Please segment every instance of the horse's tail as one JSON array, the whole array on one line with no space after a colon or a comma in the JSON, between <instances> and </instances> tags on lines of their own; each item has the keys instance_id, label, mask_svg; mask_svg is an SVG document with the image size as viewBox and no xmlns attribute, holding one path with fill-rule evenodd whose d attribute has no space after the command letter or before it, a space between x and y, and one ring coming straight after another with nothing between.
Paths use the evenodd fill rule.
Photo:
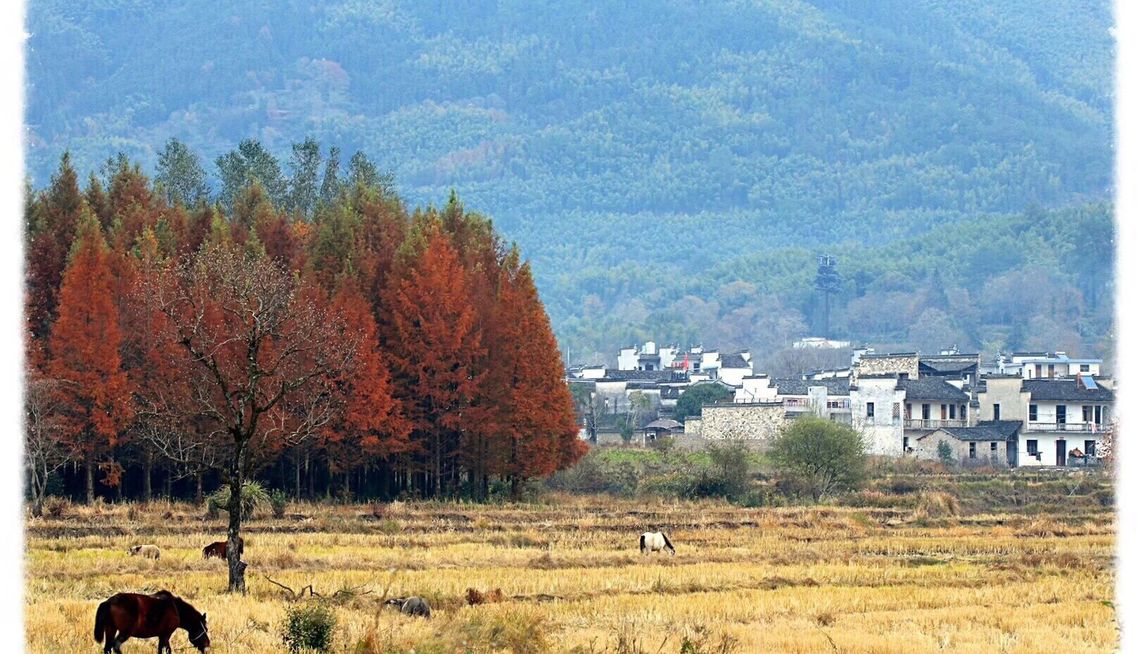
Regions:
<instances>
[{"instance_id":1,"label":"horse's tail","mask_svg":"<svg viewBox=\"0 0 1140 654\"><path fill-rule=\"evenodd\" d=\"M671 551L675 552L675 549L665 533L666 532L659 532L664 540L666 547Z\"/></svg>"},{"instance_id":2,"label":"horse's tail","mask_svg":"<svg viewBox=\"0 0 1140 654\"><path fill-rule=\"evenodd\" d=\"M103 601L98 607L96 612L94 630L94 638L97 643L102 643L109 616L110 609L108 601Z\"/></svg>"},{"instance_id":3,"label":"horse's tail","mask_svg":"<svg viewBox=\"0 0 1140 654\"><path fill-rule=\"evenodd\" d=\"M640 537L639 543L641 552L645 554L646 548L646 537L644 533Z\"/></svg>"}]
</instances>

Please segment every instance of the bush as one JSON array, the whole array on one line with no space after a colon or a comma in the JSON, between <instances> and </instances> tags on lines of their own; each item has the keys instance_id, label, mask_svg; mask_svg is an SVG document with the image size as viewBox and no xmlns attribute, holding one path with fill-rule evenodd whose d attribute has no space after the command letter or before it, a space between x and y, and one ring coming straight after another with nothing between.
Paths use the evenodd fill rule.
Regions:
<instances>
[{"instance_id":1,"label":"bush","mask_svg":"<svg viewBox=\"0 0 1140 654\"><path fill-rule=\"evenodd\" d=\"M256 510L270 504L270 497L264 488L257 481L248 481L242 484L241 500L242 514L242 519L251 519ZM207 512L210 517L216 517L218 511L226 511L230 498L230 487L226 485L207 498Z\"/></svg>"},{"instance_id":2,"label":"bush","mask_svg":"<svg viewBox=\"0 0 1140 654\"><path fill-rule=\"evenodd\" d=\"M284 492L280 490L273 490L269 496L269 500L275 518L282 518L285 516L285 512L288 500L288 495Z\"/></svg>"},{"instance_id":3,"label":"bush","mask_svg":"<svg viewBox=\"0 0 1140 654\"><path fill-rule=\"evenodd\" d=\"M944 465L948 467L953 467L956 463L953 455L953 451L949 443L945 441L939 441L937 448L937 453L939 461Z\"/></svg>"},{"instance_id":4,"label":"bush","mask_svg":"<svg viewBox=\"0 0 1140 654\"><path fill-rule=\"evenodd\" d=\"M770 456L777 469L788 476L802 481L807 487L813 500L818 503L828 496L846 490L857 490L862 484L867 470L867 455L862 436L849 426L816 416L804 416L793 421L783 428L772 444Z\"/></svg>"},{"instance_id":5,"label":"bush","mask_svg":"<svg viewBox=\"0 0 1140 654\"><path fill-rule=\"evenodd\" d=\"M43 513L49 517L54 518L59 518L63 516L69 502L64 498L53 496L49 496L43 500Z\"/></svg>"},{"instance_id":6,"label":"bush","mask_svg":"<svg viewBox=\"0 0 1140 654\"><path fill-rule=\"evenodd\" d=\"M919 518L930 518L951 517L959 515L960 507L956 497L946 492L935 491L921 493L915 511L915 516Z\"/></svg>"},{"instance_id":7,"label":"bush","mask_svg":"<svg viewBox=\"0 0 1140 654\"><path fill-rule=\"evenodd\" d=\"M331 608L321 602L290 606L281 629L282 640L290 652L298 652L302 650L312 650L325 653L331 648L333 634L336 624L336 616Z\"/></svg>"}]
</instances>

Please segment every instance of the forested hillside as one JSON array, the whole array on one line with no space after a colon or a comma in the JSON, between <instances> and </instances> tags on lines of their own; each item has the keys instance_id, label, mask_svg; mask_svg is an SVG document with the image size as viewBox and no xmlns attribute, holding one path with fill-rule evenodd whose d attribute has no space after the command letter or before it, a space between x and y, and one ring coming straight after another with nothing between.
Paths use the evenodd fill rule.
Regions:
<instances>
[{"instance_id":1,"label":"forested hillside","mask_svg":"<svg viewBox=\"0 0 1140 654\"><path fill-rule=\"evenodd\" d=\"M393 173L397 191L411 203L444 203L451 188L526 252L562 345L578 360L640 337L749 346L765 353L823 327L813 284L817 253L835 254L843 281L831 315L832 335L929 349L953 342L964 348L1054 346L1107 355L1112 313L1112 69L1111 4L1075 1L887 0L871 3L836 0L711 3L681 0L643 7L531 2L261 2L102 0L82 8L60 0L34 0L29 7L28 146L32 185L42 188L66 148L82 172L120 151L152 171L163 143L175 136L203 156L217 194L222 172L209 164L243 138L255 138L283 162L305 137L366 154ZM1003 289L1038 294L1012 309Z\"/></svg>"}]
</instances>

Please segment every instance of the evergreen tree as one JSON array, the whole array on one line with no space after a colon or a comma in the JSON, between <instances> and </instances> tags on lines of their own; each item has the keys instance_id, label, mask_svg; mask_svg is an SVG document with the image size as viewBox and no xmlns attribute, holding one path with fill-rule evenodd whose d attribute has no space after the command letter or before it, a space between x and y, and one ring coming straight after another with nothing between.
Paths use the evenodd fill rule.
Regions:
<instances>
[{"instance_id":1,"label":"evergreen tree","mask_svg":"<svg viewBox=\"0 0 1140 654\"><path fill-rule=\"evenodd\" d=\"M209 190L206 179L206 173L202 167L197 154L176 138L170 138L159 155L154 183L161 188L168 204L192 207L207 198Z\"/></svg>"}]
</instances>

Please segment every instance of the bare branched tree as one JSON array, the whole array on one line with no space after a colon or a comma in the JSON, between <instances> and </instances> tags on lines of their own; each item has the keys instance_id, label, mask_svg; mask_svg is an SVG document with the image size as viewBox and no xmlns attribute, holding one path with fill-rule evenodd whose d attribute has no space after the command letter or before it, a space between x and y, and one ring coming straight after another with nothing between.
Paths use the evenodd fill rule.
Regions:
<instances>
[{"instance_id":1,"label":"bare branched tree","mask_svg":"<svg viewBox=\"0 0 1140 654\"><path fill-rule=\"evenodd\" d=\"M26 420L24 434L25 460L32 497L32 514L37 517L41 516L47 481L50 475L70 461L70 453L62 437L67 428L64 396L60 391L67 381L43 376L39 371L32 368L28 373L24 399Z\"/></svg>"},{"instance_id":2,"label":"bare branched tree","mask_svg":"<svg viewBox=\"0 0 1140 654\"><path fill-rule=\"evenodd\" d=\"M210 457L220 454L221 472L230 489L228 538L229 590L245 592L244 563L240 561L241 491L243 482L276 453L313 435L343 407L343 399L337 391L337 378L350 373L360 338L346 331L341 320L327 312L320 293L299 288L295 279L270 259L250 257L233 248L205 247L195 256L176 266L156 269L140 285L142 305L164 319L155 321L171 351L171 363L185 384L177 397L155 395L145 400L158 408L154 414L177 420L184 428L168 431L153 441L173 458L209 466Z\"/></svg>"}]
</instances>

